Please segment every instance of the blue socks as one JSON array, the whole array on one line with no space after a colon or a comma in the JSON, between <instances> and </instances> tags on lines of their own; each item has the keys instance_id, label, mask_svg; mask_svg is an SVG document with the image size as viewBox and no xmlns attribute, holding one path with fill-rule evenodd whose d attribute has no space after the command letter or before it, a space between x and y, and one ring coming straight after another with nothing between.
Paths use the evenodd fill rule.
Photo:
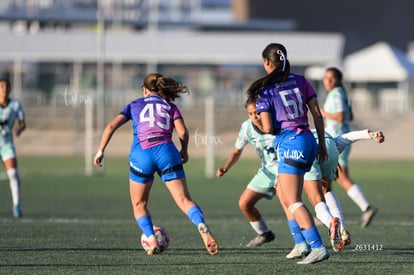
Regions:
<instances>
[{"instance_id":1,"label":"blue socks","mask_svg":"<svg viewBox=\"0 0 414 275\"><path fill-rule=\"evenodd\" d=\"M302 231L302 233L306 241L311 247L312 249L315 248L319 248L323 246L323 244L319 233L315 225L311 227Z\"/></svg>"},{"instance_id":2,"label":"blue socks","mask_svg":"<svg viewBox=\"0 0 414 275\"><path fill-rule=\"evenodd\" d=\"M302 236L302 231L297 222L294 218L293 220L288 220L288 226L290 230L291 235L295 242L296 245L305 241L303 234Z\"/></svg>"},{"instance_id":3,"label":"blue socks","mask_svg":"<svg viewBox=\"0 0 414 275\"><path fill-rule=\"evenodd\" d=\"M304 241L312 247L310 248L318 248L323 246L323 244L319 233L316 227L317 226L314 226L304 230L301 230L301 229L295 219L291 220L288 220L288 225L292 236L295 242L295 244L298 244L304 242Z\"/></svg>"},{"instance_id":4,"label":"blue socks","mask_svg":"<svg viewBox=\"0 0 414 275\"><path fill-rule=\"evenodd\" d=\"M151 216L147 215L144 215L137 219L136 221L138 225L144 234L148 237L154 234L153 225L152 221ZM192 207L186 213L189 219L197 226L201 223L205 223L203 216L203 214L199 206L196 205Z\"/></svg>"},{"instance_id":5,"label":"blue socks","mask_svg":"<svg viewBox=\"0 0 414 275\"><path fill-rule=\"evenodd\" d=\"M141 229L147 238L148 237L154 234L153 225L151 217L148 215L144 215L146 216L142 216L136 220L138 225Z\"/></svg>"},{"instance_id":6,"label":"blue socks","mask_svg":"<svg viewBox=\"0 0 414 275\"><path fill-rule=\"evenodd\" d=\"M192 207L186 213L189 219L197 226L201 223L202 223L206 222L204 220L203 214L199 206L197 205L196 205Z\"/></svg>"}]
</instances>

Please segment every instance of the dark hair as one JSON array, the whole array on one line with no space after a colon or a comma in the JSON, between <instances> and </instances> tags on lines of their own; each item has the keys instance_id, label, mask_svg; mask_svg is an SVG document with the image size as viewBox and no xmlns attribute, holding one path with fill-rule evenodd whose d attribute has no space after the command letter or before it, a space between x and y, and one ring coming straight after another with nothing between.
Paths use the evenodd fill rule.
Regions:
<instances>
[{"instance_id":1,"label":"dark hair","mask_svg":"<svg viewBox=\"0 0 414 275\"><path fill-rule=\"evenodd\" d=\"M250 97L255 101L258 95L258 91L266 85L278 83L286 81L290 73L290 64L287 58L287 51L285 47L281 44L277 43L271 43L263 50L262 55L262 59L267 59L275 66L275 70L265 76L260 78L252 83L247 90L247 94L250 99Z\"/></svg>"},{"instance_id":2,"label":"dark hair","mask_svg":"<svg viewBox=\"0 0 414 275\"><path fill-rule=\"evenodd\" d=\"M346 105L348 106L349 114L349 120L352 121L354 120L354 116L352 108L352 105L350 101L347 93L343 85L343 75L341 71L338 68L334 67L330 67L325 70L327 72L332 72L334 76L337 81L337 87L342 87L345 92L345 97Z\"/></svg>"},{"instance_id":3,"label":"dark hair","mask_svg":"<svg viewBox=\"0 0 414 275\"><path fill-rule=\"evenodd\" d=\"M245 109L247 109L248 105L253 104L255 105L256 104L256 100L250 97L248 97L244 105Z\"/></svg>"},{"instance_id":4,"label":"dark hair","mask_svg":"<svg viewBox=\"0 0 414 275\"><path fill-rule=\"evenodd\" d=\"M189 90L187 86L184 86L179 82L170 77L166 77L160 74L154 73L149 73L145 78L143 82L143 86L149 90L158 94L164 98L169 101L174 101L178 97L180 97L179 93L189 93Z\"/></svg>"},{"instance_id":5,"label":"dark hair","mask_svg":"<svg viewBox=\"0 0 414 275\"><path fill-rule=\"evenodd\" d=\"M343 86L342 82L343 80L343 75L342 73L338 68L334 67L330 67L326 69L326 73L327 72L329 71L333 73L335 78L337 81L337 86Z\"/></svg>"},{"instance_id":6,"label":"dark hair","mask_svg":"<svg viewBox=\"0 0 414 275\"><path fill-rule=\"evenodd\" d=\"M0 77L0 82L5 82L6 84L6 88L7 92L10 92L11 90L11 83L9 79L5 77Z\"/></svg>"}]
</instances>

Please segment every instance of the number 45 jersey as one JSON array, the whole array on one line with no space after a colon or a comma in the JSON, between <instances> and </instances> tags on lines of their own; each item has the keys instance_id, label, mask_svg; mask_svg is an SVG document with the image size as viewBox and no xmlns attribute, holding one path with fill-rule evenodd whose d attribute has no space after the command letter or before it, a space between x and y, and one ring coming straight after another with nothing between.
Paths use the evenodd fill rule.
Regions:
<instances>
[{"instance_id":1,"label":"number 45 jersey","mask_svg":"<svg viewBox=\"0 0 414 275\"><path fill-rule=\"evenodd\" d=\"M301 126L308 126L307 111L307 102L314 97L316 97L316 94L313 88L307 80L301 75L290 74L286 82L271 84L264 87L259 91L259 96L257 100L256 107L257 113L268 112L272 114L273 125L274 129L289 129L294 130Z\"/></svg>"},{"instance_id":2,"label":"number 45 jersey","mask_svg":"<svg viewBox=\"0 0 414 275\"><path fill-rule=\"evenodd\" d=\"M121 114L132 120L132 124L134 136L134 139L137 139L143 150L157 145L171 141L173 129L173 123L175 119L183 119L178 107L174 104L157 95L150 95L146 97L134 100L123 108L120 113Z\"/></svg>"}]
</instances>

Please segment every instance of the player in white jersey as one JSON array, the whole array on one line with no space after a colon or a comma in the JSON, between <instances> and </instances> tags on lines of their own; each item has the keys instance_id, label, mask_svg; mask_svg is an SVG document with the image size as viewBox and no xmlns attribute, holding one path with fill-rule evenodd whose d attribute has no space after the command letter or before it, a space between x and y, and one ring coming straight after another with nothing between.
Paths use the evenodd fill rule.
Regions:
<instances>
[{"instance_id":1,"label":"player in white jersey","mask_svg":"<svg viewBox=\"0 0 414 275\"><path fill-rule=\"evenodd\" d=\"M327 96L321 112L325 120L326 131L335 137L350 131L349 123L352 118L352 114L346 93L342 83L343 76L341 71L334 67L326 69L323 81L324 86L327 92ZM351 146L347 146L339 156L339 166L342 168L338 170L338 175L336 179L338 183L347 193L347 194L352 200L362 211L361 222L361 227L366 228L371 222L378 210L370 204L367 198L359 185L350 178L348 160L351 149Z\"/></svg>"},{"instance_id":2,"label":"player in white jersey","mask_svg":"<svg viewBox=\"0 0 414 275\"><path fill-rule=\"evenodd\" d=\"M257 202L263 198L272 199L275 194L274 183L276 182L277 160L276 153L274 149L274 142L275 136L261 132L261 122L256 110L255 101L247 101L245 106L249 119L243 122L240 129L239 134L232 152L223 166L216 171L216 176L221 177L238 161L246 145L250 143L253 147L260 158L261 162L261 166L254 177L251 180L239 198L239 208L257 234L257 236L247 244L247 247L258 247L265 243L273 241L275 237L274 233L270 230L260 212L255 206Z\"/></svg>"},{"instance_id":3,"label":"player in white jersey","mask_svg":"<svg viewBox=\"0 0 414 275\"><path fill-rule=\"evenodd\" d=\"M16 219L22 217L22 214L20 198L20 180L17 168L17 163L16 152L13 141L13 134L19 137L26 127L24 112L20 103L16 100L10 98L11 88L11 82L6 78L0 78L0 155L4 165L10 184L13 206L13 215ZM18 125L15 129L14 127L16 120Z\"/></svg>"}]
</instances>

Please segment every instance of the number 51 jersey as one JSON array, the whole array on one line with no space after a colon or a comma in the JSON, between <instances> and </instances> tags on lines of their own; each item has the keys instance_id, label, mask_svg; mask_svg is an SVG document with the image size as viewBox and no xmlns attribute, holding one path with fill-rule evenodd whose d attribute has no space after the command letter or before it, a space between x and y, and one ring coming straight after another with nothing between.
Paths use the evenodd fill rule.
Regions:
<instances>
[{"instance_id":1,"label":"number 51 jersey","mask_svg":"<svg viewBox=\"0 0 414 275\"><path fill-rule=\"evenodd\" d=\"M256 103L256 109L258 113L264 112L268 112L272 114L273 124L274 129L286 129L286 128L294 130L300 126L308 126L307 110L307 102L314 97L316 97L316 93L308 81L301 75L290 74L287 81L265 86L259 92L259 96Z\"/></svg>"}]
</instances>

